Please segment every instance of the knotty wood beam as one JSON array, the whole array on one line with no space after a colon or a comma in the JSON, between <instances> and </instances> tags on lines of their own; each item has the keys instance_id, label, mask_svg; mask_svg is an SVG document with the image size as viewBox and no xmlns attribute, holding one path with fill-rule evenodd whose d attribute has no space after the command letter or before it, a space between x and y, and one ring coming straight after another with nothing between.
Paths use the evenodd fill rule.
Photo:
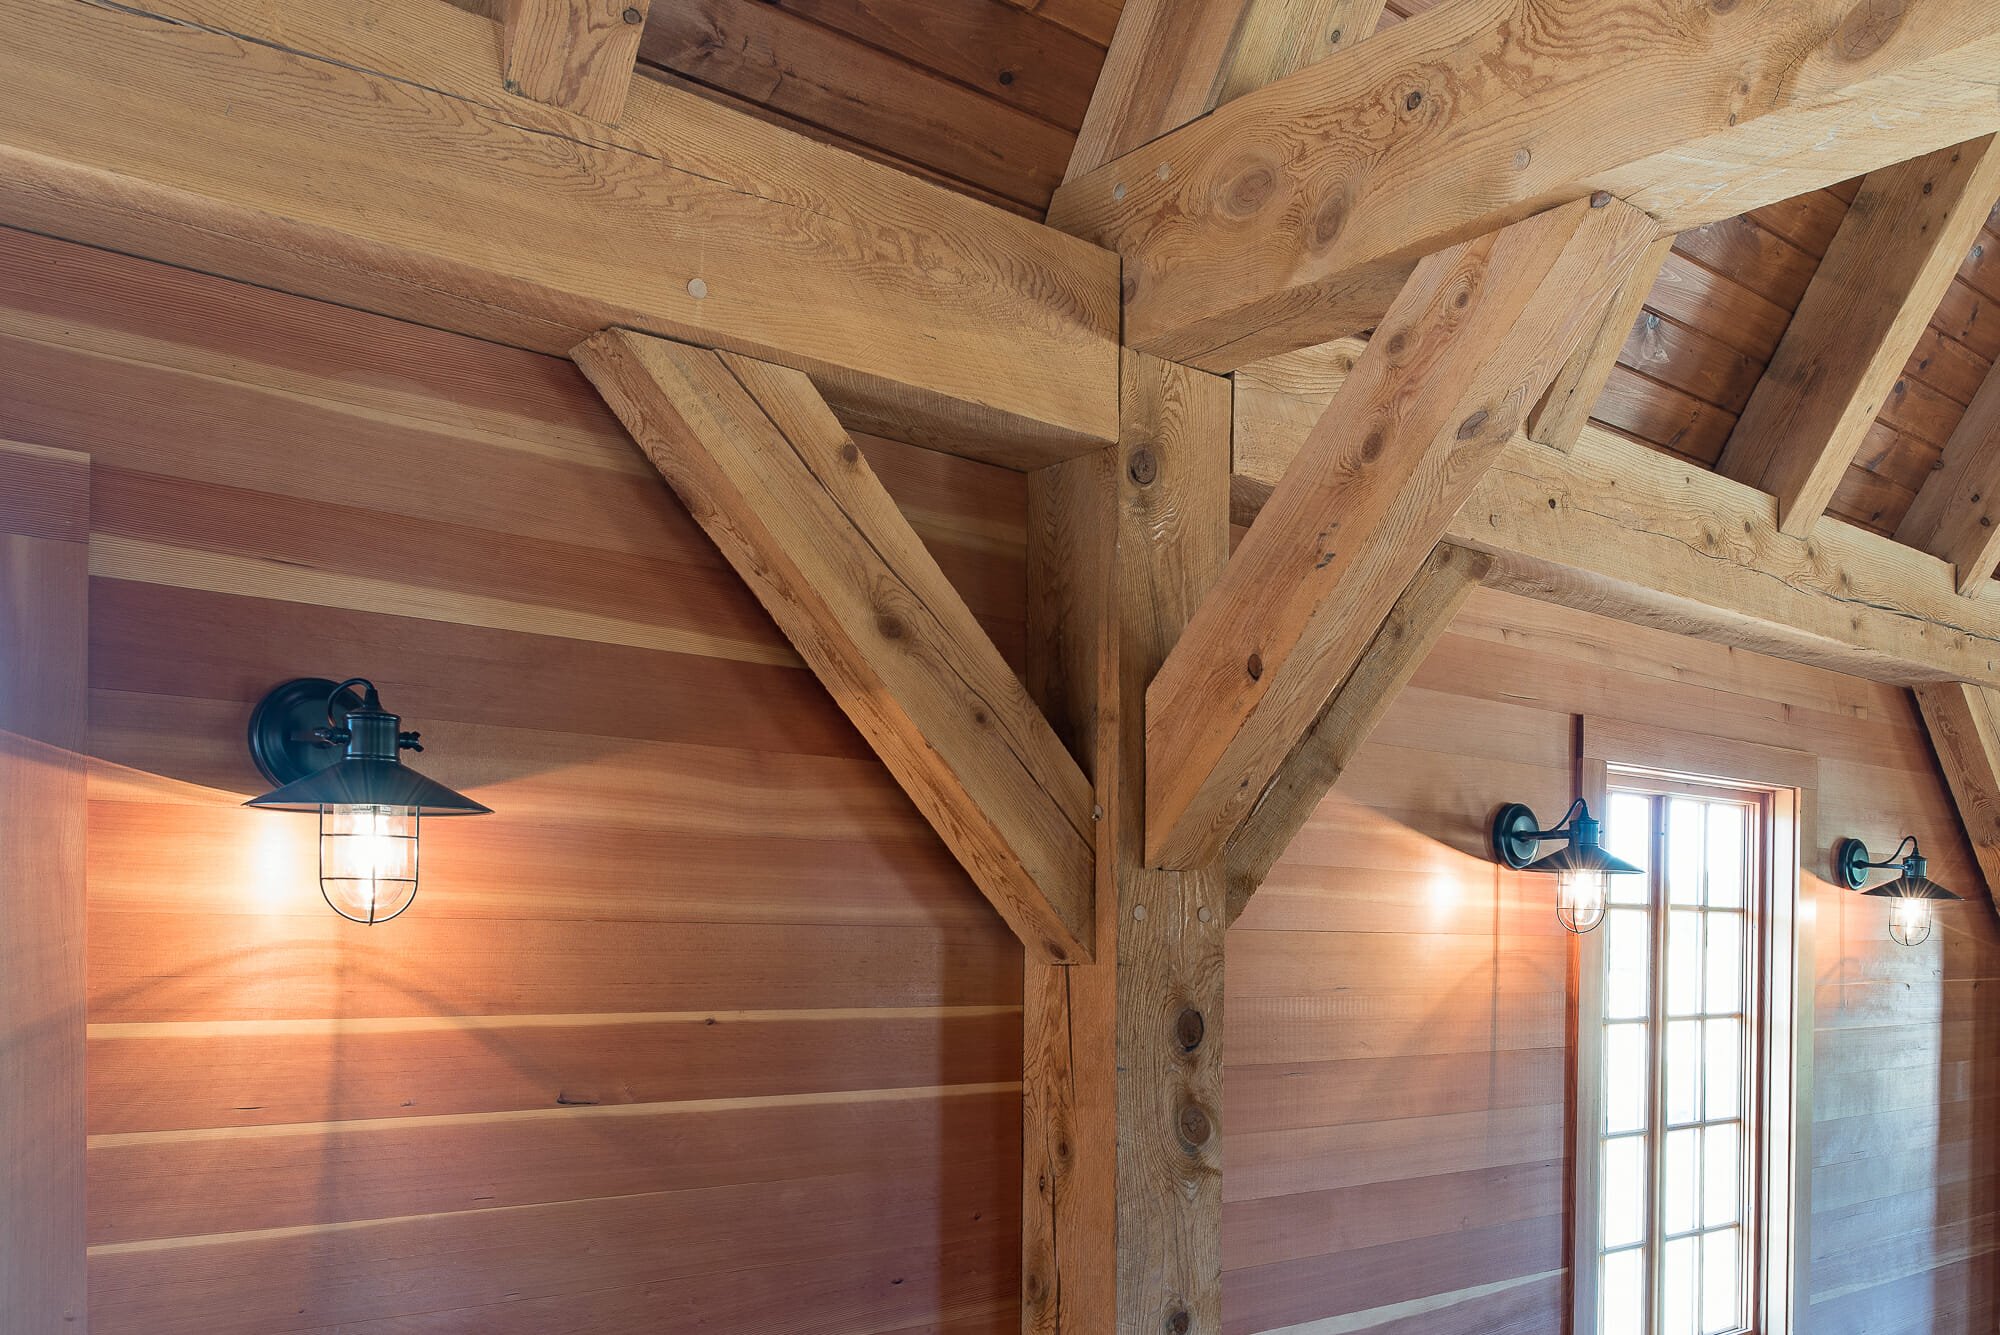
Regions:
<instances>
[{"instance_id":1,"label":"knotty wood beam","mask_svg":"<svg viewBox=\"0 0 2000 1335\"><path fill-rule=\"evenodd\" d=\"M1921 685L1914 692L1931 740L1988 889L1991 905L2000 911L2000 714L2000 694L1989 688L1954 682Z\"/></svg>"},{"instance_id":2,"label":"knotty wood beam","mask_svg":"<svg viewBox=\"0 0 2000 1335\"><path fill-rule=\"evenodd\" d=\"M1227 381L1130 353L1122 370L1122 444L1099 459L1068 463L1031 475L1031 561L1037 570L1061 570L1059 582L1034 585L1035 678L1062 726L1095 739L1095 775L1105 819L1100 829L1100 937L1097 963L1057 970L1030 965L1026 1011L1027 1163L1023 1330L1074 1335L1220 1332L1222 948L1227 890L1219 867L1179 873L1148 870L1142 856L1145 685L1228 558L1227 444L1231 404Z\"/></svg>"},{"instance_id":3,"label":"knotty wood beam","mask_svg":"<svg viewBox=\"0 0 2000 1335\"><path fill-rule=\"evenodd\" d=\"M1597 208L1581 200L1424 260L1292 464L1223 576L1148 690L1146 854L1151 865L1183 868L1211 864L1344 680L1454 514L1655 235L1646 215L1608 198Z\"/></svg>"},{"instance_id":4,"label":"knotty wood beam","mask_svg":"<svg viewBox=\"0 0 2000 1335\"><path fill-rule=\"evenodd\" d=\"M1474 589L1482 582L1493 561L1487 554L1439 543L1373 636L1354 671L1307 732L1225 848L1224 862L1229 891L1228 921L1233 923L1386 713Z\"/></svg>"},{"instance_id":5,"label":"knotty wood beam","mask_svg":"<svg viewBox=\"0 0 2000 1335\"><path fill-rule=\"evenodd\" d=\"M1718 471L1776 495L1781 529L1802 536L1817 524L1981 227L2000 189L2000 140L1990 136L1869 173L1718 460Z\"/></svg>"},{"instance_id":6,"label":"knotty wood beam","mask_svg":"<svg viewBox=\"0 0 2000 1335\"><path fill-rule=\"evenodd\" d=\"M1040 226L645 78L634 80L618 130L503 92L498 24L434 0L382 6L358 0L158 0L153 14L71 1L0 0L13 39L0 45L0 222L557 354L602 328L625 325L801 368L857 428L1021 467L1092 451L1116 439L1116 258Z\"/></svg>"},{"instance_id":7,"label":"knotty wood beam","mask_svg":"<svg viewBox=\"0 0 2000 1335\"><path fill-rule=\"evenodd\" d=\"M1897 540L1922 548L1954 566L1957 590L1970 596L1988 588L2000 562L2000 368L1990 372L1946 444L1937 470L1925 480L1897 532Z\"/></svg>"},{"instance_id":8,"label":"knotty wood beam","mask_svg":"<svg viewBox=\"0 0 2000 1335\"><path fill-rule=\"evenodd\" d=\"M1064 178L1080 177L1233 99L1300 69L1372 34L1385 0L1133 0L1124 6Z\"/></svg>"},{"instance_id":9,"label":"knotty wood beam","mask_svg":"<svg viewBox=\"0 0 2000 1335\"><path fill-rule=\"evenodd\" d=\"M1565 452L1573 448L1604 388L1674 242L1672 235L1655 239L1607 305L1597 326L1562 367L1528 420L1526 434L1532 439Z\"/></svg>"},{"instance_id":10,"label":"knotty wood beam","mask_svg":"<svg viewBox=\"0 0 2000 1335\"><path fill-rule=\"evenodd\" d=\"M804 374L733 354L697 349L626 331L609 331L578 347L574 358L643 449L1032 954L1056 962L1090 959L1094 824L1090 784Z\"/></svg>"},{"instance_id":11,"label":"knotty wood beam","mask_svg":"<svg viewBox=\"0 0 2000 1335\"><path fill-rule=\"evenodd\" d=\"M610 124L620 119L651 0L505 0L503 23L503 79L508 91Z\"/></svg>"},{"instance_id":12,"label":"knotty wood beam","mask_svg":"<svg viewBox=\"0 0 2000 1335\"><path fill-rule=\"evenodd\" d=\"M1467 0L1435 7L1067 182L1056 194L1050 221L1125 255L1127 345L1216 371L1375 326L1417 259L1565 201L1609 189L1675 233L2000 129L1990 71L2000 64L2000 28L1985 0L1941 0L1895 8L1849 0L1708 6L1604 0Z\"/></svg>"},{"instance_id":13,"label":"knotty wood beam","mask_svg":"<svg viewBox=\"0 0 2000 1335\"><path fill-rule=\"evenodd\" d=\"M85 896L89 457L63 450L0 442L0 1330L25 1331L87 1330L85 1191Z\"/></svg>"},{"instance_id":14,"label":"knotty wood beam","mask_svg":"<svg viewBox=\"0 0 2000 1335\"><path fill-rule=\"evenodd\" d=\"M1445 529L1446 540L1486 552L1496 559L1487 584L1556 604L1881 681L1906 685L1954 679L2000 688L2000 588L1959 597L1949 564L1911 547L1828 516L1808 539L1781 533L1770 495L1591 424L1568 457L1519 435ZM1252 517L1277 478L1269 469L1282 452L1274 443L1256 461L1265 474L1231 479L1236 519Z\"/></svg>"}]
</instances>

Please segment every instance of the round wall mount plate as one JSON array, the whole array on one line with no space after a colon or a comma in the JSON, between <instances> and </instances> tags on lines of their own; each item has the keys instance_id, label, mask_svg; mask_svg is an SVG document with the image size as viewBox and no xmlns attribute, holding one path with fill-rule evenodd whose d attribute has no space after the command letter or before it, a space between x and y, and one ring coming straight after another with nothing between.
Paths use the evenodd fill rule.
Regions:
<instances>
[{"instance_id":1,"label":"round wall mount plate","mask_svg":"<svg viewBox=\"0 0 2000 1335\"><path fill-rule=\"evenodd\" d=\"M277 788L325 768L341 758L342 749L319 740L313 733L328 723L328 700L338 683L325 678L301 678L288 681L270 691L254 708L248 727L249 750L258 770ZM337 716L361 705L361 695L347 688L333 704Z\"/></svg>"}]
</instances>

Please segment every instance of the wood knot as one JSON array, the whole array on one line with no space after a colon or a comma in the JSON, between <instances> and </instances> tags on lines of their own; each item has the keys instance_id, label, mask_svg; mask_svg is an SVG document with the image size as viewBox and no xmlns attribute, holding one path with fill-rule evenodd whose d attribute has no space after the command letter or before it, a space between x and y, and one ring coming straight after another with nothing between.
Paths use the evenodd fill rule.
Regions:
<instances>
[{"instance_id":1,"label":"wood knot","mask_svg":"<svg viewBox=\"0 0 2000 1335\"><path fill-rule=\"evenodd\" d=\"M1191 1328L1191 1317L1185 1309L1176 1309L1166 1318L1165 1329L1169 1335L1187 1335Z\"/></svg>"},{"instance_id":2,"label":"wood knot","mask_svg":"<svg viewBox=\"0 0 2000 1335\"><path fill-rule=\"evenodd\" d=\"M1898 30L1904 17L1905 7L1901 0L1860 0L1841 22L1828 44L1835 56L1849 60L1859 60L1867 58L1883 47Z\"/></svg>"},{"instance_id":3,"label":"wood knot","mask_svg":"<svg viewBox=\"0 0 2000 1335\"><path fill-rule=\"evenodd\" d=\"M1221 202L1222 211L1225 215L1238 218L1253 215L1269 202L1278 187L1278 174L1268 163L1253 163L1230 179L1225 185Z\"/></svg>"},{"instance_id":4,"label":"wood knot","mask_svg":"<svg viewBox=\"0 0 2000 1335\"><path fill-rule=\"evenodd\" d=\"M1487 422L1489 416L1486 410L1477 411L1462 422L1456 434L1460 442L1475 439Z\"/></svg>"},{"instance_id":5,"label":"wood knot","mask_svg":"<svg viewBox=\"0 0 2000 1335\"><path fill-rule=\"evenodd\" d=\"M860 455L858 448L854 442L850 440L843 443L839 451L840 458L846 463L851 464L858 462Z\"/></svg>"},{"instance_id":6,"label":"wood knot","mask_svg":"<svg viewBox=\"0 0 2000 1335\"><path fill-rule=\"evenodd\" d=\"M643 21L644 15L637 7L627 7L622 12L621 16L624 23L635 26Z\"/></svg>"},{"instance_id":7,"label":"wood knot","mask_svg":"<svg viewBox=\"0 0 2000 1335\"><path fill-rule=\"evenodd\" d=\"M1348 200L1345 191L1337 192L1323 203L1315 212L1310 224L1308 246L1315 251L1323 251L1330 248L1341 234L1349 213Z\"/></svg>"},{"instance_id":8,"label":"wood knot","mask_svg":"<svg viewBox=\"0 0 2000 1335\"><path fill-rule=\"evenodd\" d=\"M882 613L877 615L876 626L879 634L890 640L900 640L906 633L906 628L901 618L889 613Z\"/></svg>"},{"instance_id":9,"label":"wood knot","mask_svg":"<svg viewBox=\"0 0 2000 1335\"><path fill-rule=\"evenodd\" d=\"M1264 670L1264 664L1260 654L1253 652L1247 658L1245 668L1247 674L1252 681L1260 680Z\"/></svg>"},{"instance_id":10,"label":"wood knot","mask_svg":"<svg viewBox=\"0 0 2000 1335\"><path fill-rule=\"evenodd\" d=\"M1601 209L1607 207L1613 198L1610 192L1606 190L1597 190L1590 196L1589 205L1592 209Z\"/></svg>"},{"instance_id":11,"label":"wood knot","mask_svg":"<svg viewBox=\"0 0 2000 1335\"><path fill-rule=\"evenodd\" d=\"M1200 1011L1191 1006L1181 1010L1175 1021L1175 1038L1183 1053L1192 1053L1200 1046L1205 1036L1205 1020Z\"/></svg>"},{"instance_id":12,"label":"wood knot","mask_svg":"<svg viewBox=\"0 0 2000 1335\"><path fill-rule=\"evenodd\" d=\"M1135 485L1143 487L1151 485L1157 479L1157 461L1151 450L1145 446L1138 446L1128 458L1128 476Z\"/></svg>"},{"instance_id":13,"label":"wood knot","mask_svg":"<svg viewBox=\"0 0 2000 1335\"><path fill-rule=\"evenodd\" d=\"M1189 1103L1181 1109L1177 1119L1180 1135L1186 1145L1192 1150L1201 1148L1209 1141L1213 1132L1212 1122L1206 1111L1199 1104Z\"/></svg>"},{"instance_id":14,"label":"wood knot","mask_svg":"<svg viewBox=\"0 0 2000 1335\"><path fill-rule=\"evenodd\" d=\"M1413 89L1407 95L1404 101L1406 110L1413 111L1419 107L1422 101L1422 92Z\"/></svg>"}]
</instances>

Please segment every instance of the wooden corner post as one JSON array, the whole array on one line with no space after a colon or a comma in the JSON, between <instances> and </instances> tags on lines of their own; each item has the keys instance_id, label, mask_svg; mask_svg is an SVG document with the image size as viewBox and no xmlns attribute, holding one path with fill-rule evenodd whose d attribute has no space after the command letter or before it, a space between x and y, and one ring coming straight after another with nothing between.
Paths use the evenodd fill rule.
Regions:
<instances>
[{"instance_id":1,"label":"wooden corner post","mask_svg":"<svg viewBox=\"0 0 2000 1335\"><path fill-rule=\"evenodd\" d=\"M1219 865L1173 872L1147 869L1143 858L1144 704L1147 685L1228 559L1230 390L1221 378L1127 351L1121 374L1121 440L1115 450L1031 474L1031 681L1057 726L1090 761L1100 808L1098 962L1064 969L1030 960L1025 1013L1027 1141L1023 1329L1036 1335L1216 1335L1220 1330L1221 1124L1223 956L1228 887Z\"/></svg>"}]
</instances>

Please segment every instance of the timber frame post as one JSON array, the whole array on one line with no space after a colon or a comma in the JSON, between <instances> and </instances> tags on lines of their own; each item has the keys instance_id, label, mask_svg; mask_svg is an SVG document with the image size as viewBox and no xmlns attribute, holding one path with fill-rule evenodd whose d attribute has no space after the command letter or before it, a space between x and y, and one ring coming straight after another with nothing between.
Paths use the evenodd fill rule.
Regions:
<instances>
[{"instance_id":1,"label":"timber frame post","mask_svg":"<svg viewBox=\"0 0 2000 1335\"><path fill-rule=\"evenodd\" d=\"M1220 1330L1222 991L1228 884L1219 864L1174 872L1150 869L1143 856L1145 688L1229 558L1228 449L1232 403L1227 380L1127 351L1121 377L1121 441L1115 450L1031 474L1031 570L1070 572L1062 582L1033 589L1030 626L1035 678L1062 728L1092 757L1103 820L1099 837L1099 959L1094 965L1052 970L1031 962L1025 1013L1027 1142L1023 1330L1034 1335L1209 1335Z\"/></svg>"}]
</instances>

